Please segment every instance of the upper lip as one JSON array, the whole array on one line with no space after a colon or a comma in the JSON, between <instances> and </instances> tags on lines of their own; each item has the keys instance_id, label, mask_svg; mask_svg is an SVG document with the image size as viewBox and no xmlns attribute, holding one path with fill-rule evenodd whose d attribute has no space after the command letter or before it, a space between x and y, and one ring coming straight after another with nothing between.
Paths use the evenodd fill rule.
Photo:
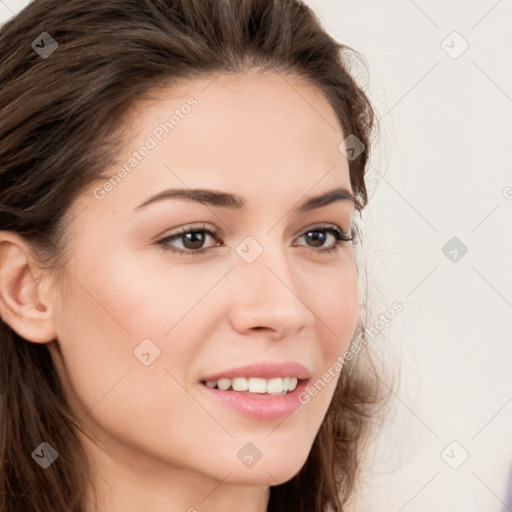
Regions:
<instances>
[{"instance_id":1,"label":"upper lip","mask_svg":"<svg viewBox=\"0 0 512 512\"><path fill-rule=\"evenodd\" d=\"M267 379L281 377L294 377L301 380L310 378L310 372L305 366L300 363L291 361L280 363L281 364L261 362L230 369L207 376L201 379L203 381L216 381L222 378L232 379L240 377L251 378L249 377L263 378Z\"/></svg>"}]
</instances>

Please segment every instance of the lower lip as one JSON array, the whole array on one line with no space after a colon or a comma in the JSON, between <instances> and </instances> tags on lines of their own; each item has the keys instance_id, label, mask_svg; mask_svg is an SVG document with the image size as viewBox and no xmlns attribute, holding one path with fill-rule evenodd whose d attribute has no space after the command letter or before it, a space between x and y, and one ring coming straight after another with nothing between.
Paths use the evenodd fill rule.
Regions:
<instances>
[{"instance_id":1,"label":"lower lip","mask_svg":"<svg viewBox=\"0 0 512 512\"><path fill-rule=\"evenodd\" d=\"M298 384L295 390L284 395L277 395L273 396L264 394L256 394L251 395L231 390L225 391L208 387L201 383L200 386L208 396L222 403L227 405L238 412L252 418L266 421L281 419L291 414L300 407L299 395L307 386L308 380L301 380Z\"/></svg>"}]
</instances>

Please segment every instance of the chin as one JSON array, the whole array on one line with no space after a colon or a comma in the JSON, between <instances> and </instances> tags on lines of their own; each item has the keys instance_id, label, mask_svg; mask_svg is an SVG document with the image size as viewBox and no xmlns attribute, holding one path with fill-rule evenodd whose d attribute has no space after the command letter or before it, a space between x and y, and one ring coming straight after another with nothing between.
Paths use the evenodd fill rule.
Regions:
<instances>
[{"instance_id":1,"label":"chin","mask_svg":"<svg viewBox=\"0 0 512 512\"><path fill-rule=\"evenodd\" d=\"M292 479L300 470L303 466L305 461L289 460L291 461L282 461L278 464L274 464L267 460L265 462L263 458L250 468L238 468L229 476L229 481L233 483L249 485L274 486L282 484Z\"/></svg>"}]
</instances>

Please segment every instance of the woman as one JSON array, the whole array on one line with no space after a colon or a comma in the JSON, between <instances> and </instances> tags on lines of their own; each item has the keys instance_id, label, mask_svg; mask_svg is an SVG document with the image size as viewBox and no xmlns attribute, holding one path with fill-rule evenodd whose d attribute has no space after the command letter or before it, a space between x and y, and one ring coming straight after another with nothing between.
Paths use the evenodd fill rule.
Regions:
<instances>
[{"instance_id":1,"label":"woman","mask_svg":"<svg viewBox=\"0 0 512 512\"><path fill-rule=\"evenodd\" d=\"M0 175L1 469L1 511L231 511L343 511L355 484L369 417L380 395L369 361L358 285L361 269L356 260L357 216L368 203L364 178L373 123L371 104L346 69L349 50L327 35L310 9L296 0L91 0L36 0L0 30Z\"/></svg>"}]
</instances>

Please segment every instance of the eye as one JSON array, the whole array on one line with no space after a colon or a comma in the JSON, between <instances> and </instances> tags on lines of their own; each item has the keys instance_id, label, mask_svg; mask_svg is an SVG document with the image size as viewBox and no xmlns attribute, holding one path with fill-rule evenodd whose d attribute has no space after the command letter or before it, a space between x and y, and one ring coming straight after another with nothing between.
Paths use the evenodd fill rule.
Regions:
<instances>
[{"instance_id":1,"label":"eye","mask_svg":"<svg viewBox=\"0 0 512 512\"><path fill-rule=\"evenodd\" d=\"M178 232L162 239L156 242L166 251L169 251L180 254L193 255L204 253L208 248L201 247L203 246L206 236L205 235L216 238L221 234L217 229L208 230L204 224L202 227L194 228L187 226ZM170 243L180 239L184 242L185 250L173 247Z\"/></svg>"},{"instance_id":2,"label":"eye","mask_svg":"<svg viewBox=\"0 0 512 512\"><path fill-rule=\"evenodd\" d=\"M323 245L330 234L334 239L334 244L327 247L322 247L316 252L325 253L334 253L338 251L342 242L350 242L356 240L356 233L354 229L352 230L350 235L346 235L339 226L331 225L325 226L317 226L309 229L300 236L299 239L305 237L313 242L313 247L317 247ZM321 236L317 236L319 232Z\"/></svg>"},{"instance_id":3,"label":"eye","mask_svg":"<svg viewBox=\"0 0 512 512\"><path fill-rule=\"evenodd\" d=\"M208 250L216 246L207 247L203 247L204 243L208 236L217 240L221 233L215 229L208 229L204 226L193 228L187 225L178 232L157 241L156 244L161 246L166 251L170 251L177 254L191 256L205 253ZM353 229L350 235L346 235L339 226L333 225L311 227L297 238L299 239L304 238L312 242L313 245L309 246L314 252L325 253L333 253L338 251L342 242L350 242L356 239L356 233ZM329 235L334 239L334 243L327 247L322 247L328 239ZM183 249L177 248L172 244L180 239L183 243ZM216 247L222 244L217 242Z\"/></svg>"}]
</instances>

